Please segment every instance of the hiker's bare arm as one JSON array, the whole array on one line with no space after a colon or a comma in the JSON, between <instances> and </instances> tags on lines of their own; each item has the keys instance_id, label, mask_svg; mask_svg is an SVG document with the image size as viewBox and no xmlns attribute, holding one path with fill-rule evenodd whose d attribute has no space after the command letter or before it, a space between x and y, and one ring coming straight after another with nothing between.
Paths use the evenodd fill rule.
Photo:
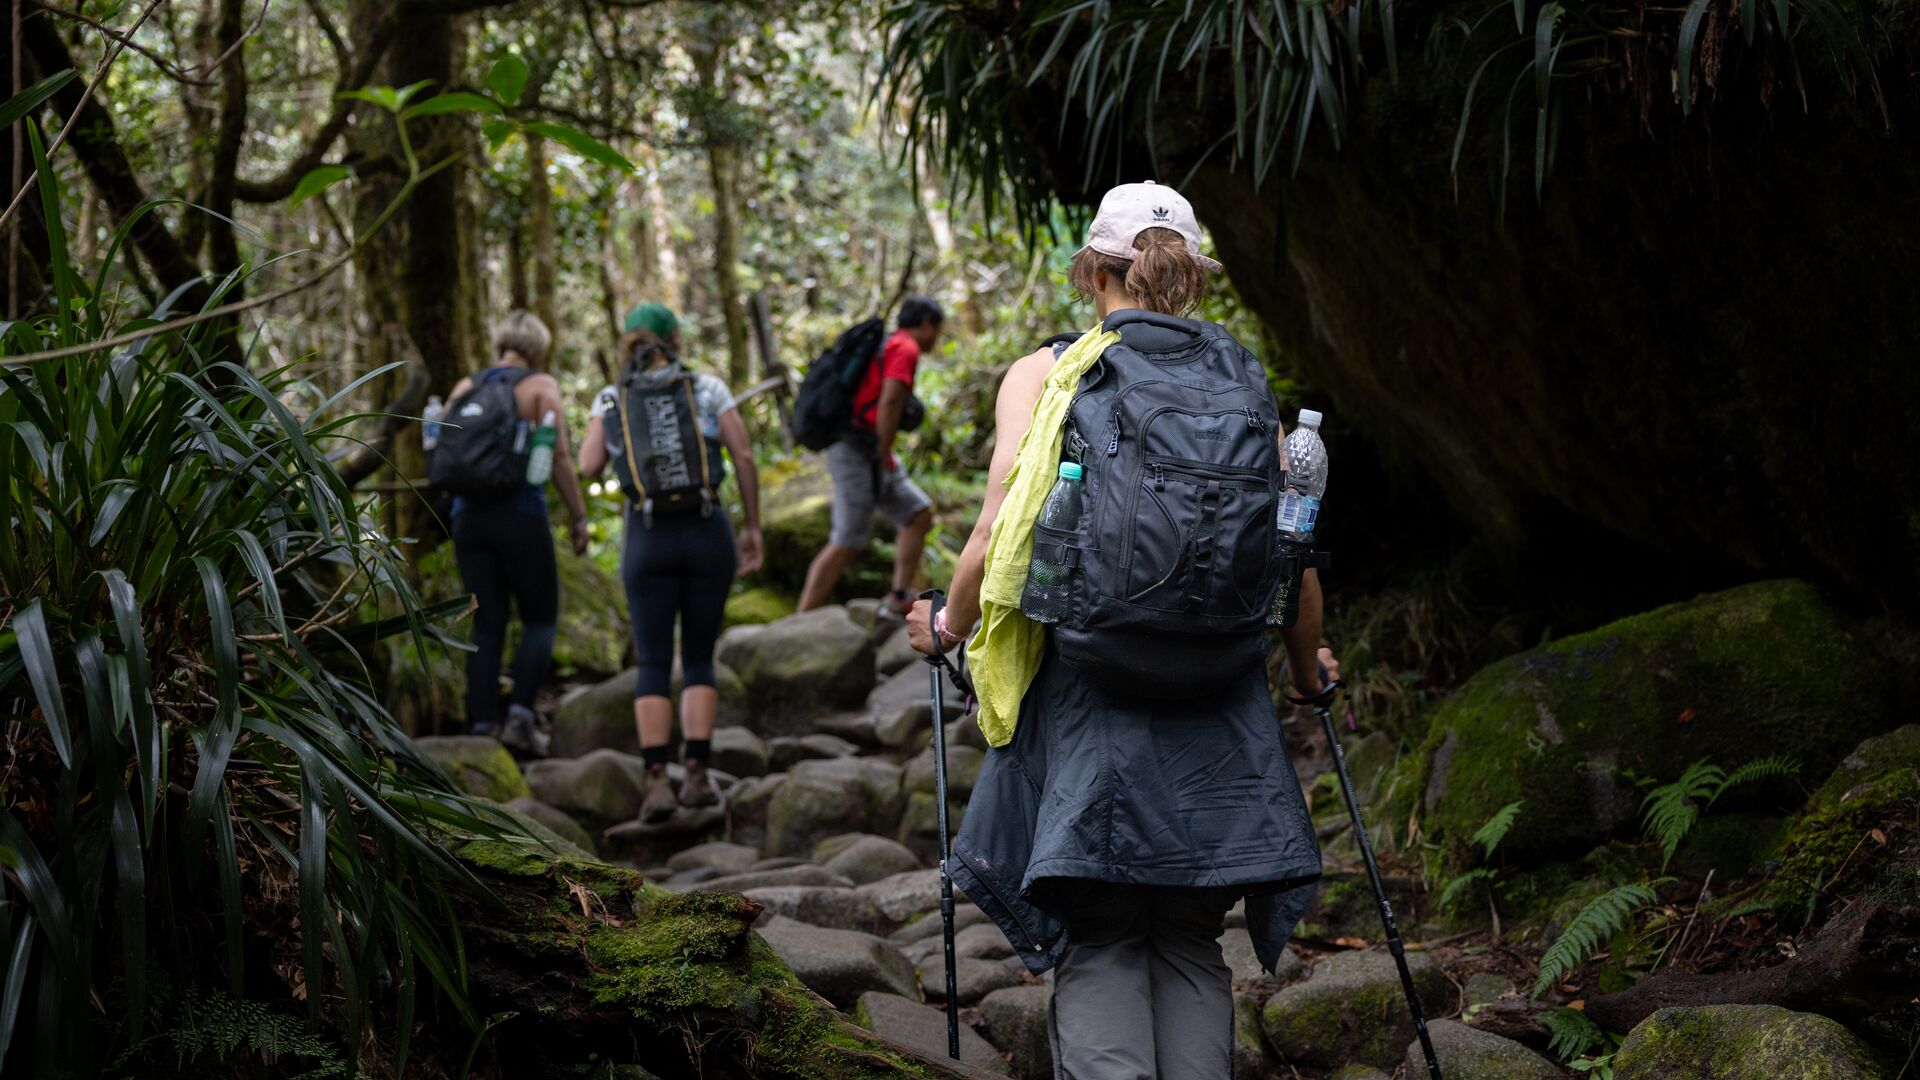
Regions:
<instances>
[{"instance_id":1,"label":"hiker's bare arm","mask_svg":"<svg viewBox=\"0 0 1920 1080\"><path fill-rule=\"evenodd\" d=\"M721 438L728 451L736 473L742 500L744 521L742 533L738 539L739 551L738 573L743 576L759 569L762 560L757 471L748 432L737 410L730 409L720 415L719 423Z\"/></svg>"},{"instance_id":2,"label":"hiker's bare arm","mask_svg":"<svg viewBox=\"0 0 1920 1080\"><path fill-rule=\"evenodd\" d=\"M469 391L472 387L472 382L471 377L462 377L455 385L448 395L447 400L451 402Z\"/></svg>"},{"instance_id":3,"label":"hiker's bare arm","mask_svg":"<svg viewBox=\"0 0 1920 1080\"><path fill-rule=\"evenodd\" d=\"M907 384L894 379L887 379L883 382L875 417L875 428L877 444L877 458L889 471L896 465L892 452L910 388Z\"/></svg>"},{"instance_id":4,"label":"hiker's bare arm","mask_svg":"<svg viewBox=\"0 0 1920 1080\"><path fill-rule=\"evenodd\" d=\"M578 471L583 476L596 478L600 476L608 462L605 440L604 422L601 416L592 416L589 421L582 443L580 454Z\"/></svg>"},{"instance_id":5,"label":"hiker's bare arm","mask_svg":"<svg viewBox=\"0 0 1920 1080\"><path fill-rule=\"evenodd\" d=\"M1323 689L1318 669L1324 665L1330 679L1338 680L1339 663L1332 650L1319 646L1323 629L1323 597L1316 570L1309 569L1303 572L1298 616L1294 626L1281 632L1282 642L1287 654L1289 677L1298 696L1311 696ZM1279 425L1278 438L1283 444L1286 434L1284 425Z\"/></svg>"},{"instance_id":6,"label":"hiker's bare arm","mask_svg":"<svg viewBox=\"0 0 1920 1080\"><path fill-rule=\"evenodd\" d=\"M952 632L963 634L971 629L980 617L980 591L984 577L987 550L996 516L1006 496L1005 481L1031 421L1032 414L1055 358L1051 349L1042 349L1015 362L1003 379L996 402L995 444L980 514L958 562L948 594L947 623ZM910 637L915 647L926 653L931 650L932 636L926 625L928 605L924 602L916 605L909 619Z\"/></svg>"},{"instance_id":7,"label":"hiker's bare arm","mask_svg":"<svg viewBox=\"0 0 1920 1080\"><path fill-rule=\"evenodd\" d=\"M589 543L584 498L573 464L565 412L557 380L548 373L535 373L522 383L531 393L532 415L536 424L551 412L555 416L556 436L552 466L552 479L569 511L570 546L576 555L585 555Z\"/></svg>"}]
</instances>

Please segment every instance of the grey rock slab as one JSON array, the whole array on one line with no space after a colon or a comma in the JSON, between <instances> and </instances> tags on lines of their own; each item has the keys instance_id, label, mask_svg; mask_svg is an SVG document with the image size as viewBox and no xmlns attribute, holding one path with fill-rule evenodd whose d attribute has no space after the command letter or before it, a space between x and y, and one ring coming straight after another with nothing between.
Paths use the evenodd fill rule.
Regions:
<instances>
[{"instance_id":1,"label":"grey rock slab","mask_svg":"<svg viewBox=\"0 0 1920 1080\"><path fill-rule=\"evenodd\" d=\"M1219 938L1223 958L1232 972L1233 979L1237 982L1266 979L1270 977L1261 965L1249 933L1244 927L1233 927L1225 930ZM1301 973L1303 965L1299 958L1289 950L1283 950L1271 979L1282 985L1295 981Z\"/></svg>"},{"instance_id":2,"label":"grey rock slab","mask_svg":"<svg viewBox=\"0 0 1920 1080\"><path fill-rule=\"evenodd\" d=\"M853 931L814 927L796 923L775 922L760 928L757 932L806 985L841 1009L851 1008L863 992L878 990L910 997L919 994L914 966L894 946L872 935Z\"/></svg>"},{"instance_id":3,"label":"grey rock slab","mask_svg":"<svg viewBox=\"0 0 1920 1080\"><path fill-rule=\"evenodd\" d=\"M611 826L600 833L600 846L610 859L645 865L663 861L668 856L699 842L724 826L727 809L724 802L706 807L680 807L664 822L648 823L632 819Z\"/></svg>"},{"instance_id":4,"label":"grey rock slab","mask_svg":"<svg viewBox=\"0 0 1920 1080\"><path fill-rule=\"evenodd\" d=\"M840 738L862 749L875 749L881 746L876 736L871 715L865 709L823 716L814 722L815 733Z\"/></svg>"},{"instance_id":5,"label":"grey rock slab","mask_svg":"<svg viewBox=\"0 0 1920 1080\"><path fill-rule=\"evenodd\" d=\"M956 935L956 953L961 956L992 960L999 960L1014 956L1015 950L998 926L988 922L959 930Z\"/></svg>"},{"instance_id":6,"label":"grey rock slab","mask_svg":"<svg viewBox=\"0 0 1920 1080\"><path fill-rule=\"evenodd\" d=\"M969 796L975 786L985 760L985 754L979 750L965 745L947 745L947 781L950 800L962 800ZM909 793L920 792L931 794L936 792L936 761L931 745L909 760L904 768L903 787Z\"/></svg>"},{"instance_id":7,"label":"grey rock slab","mask_svg":"<svg viewBox=\"0 0 1920 1080\"><path fill-rule=\"evenodd\" d=\"M690 891L696 886L722 876L714 867L702 866L672 874L660 883L663 887L676 891Z\"/></svg>"},{"instance_id":8,"label":"grey rock slab","mask_svg":"<svg viewBox=\"0 0 1920 1080\"><path fill-rule=\"evenodd\" d=\"M912 648L906 627L902 625L891 631L876 648L876 669L881 678L892 676L921 660L923 656Z\"/></svg>"},{"instance_id":9,"label":"grey rock slab","mask_svg":"<svg viewBox=\"0 0 1920 1080\"><path fill-rule=\"evenodd\" d=\"M766 776L746 778L728 792L731 841L749 845L757 845L764 839L766 822L773 796L785 782L788 774L780 772Z\"/></svg>"},{"instance_id":10,"label":"grey rock slab","mask_svg":"<svg viewBox=\"0 0 1920 1080\"><path fill-rule=\"evenodd\" d=\"M1465 1006L1484 1005L1506 995L1515 993L1516 989L1512 981L1498 974L1482 972L1470 976L1466 981L1463 988Z\"/></svg>"},{"instance_id":11,"label":"grey rock slab","mask_svg":"<svg viewBox=\"0 0 1920 1080\"><path fill-rule=\"evenodd\" d=\"M775 771L789 770L796 764L803 761L850 757L859 753L860 747L854 743L837 735L816 732L799 736L777 736L767 742L769 757L769 767Z\"/></svg>"},{"instance_id":12,"label":"grey rock slab","mask_svg":"<svg viewBox=\"0 0 1920 1080\"><path fill-rule=\"evenodd\" d=\"M747 869L755 872L785 869L806 864L810 860L789 856L763 857Z\"/></svg>"},{"instance_id":13,"label":"grey rock slab","mask_svg":"<svg viewBox=\"0 0 1920 1080\"><path fill-rule=\"evenodd\" d=\"M1520 1043L1452 1020L1441 1019L1429 1023L1429 1035L1444 1076L1473 1077L1477 1080L1558 1080L1567 1074L1557 1065ZM1423 1049L1416 1038L1404 1048L1405 1076L1425 1077L1427 1070ZM1750 1073L1746 1075L1788 1075L1780 1073ZM1702 1074L1684 1073L1689 1077Z\"/></svg>"},{"instance_id":14,"label":"grey rock slab","mask_svg":"<svg viewBox=\"0 0 1920 1080\"><path fill-rule=\"evenodd\" d=\"M743 727L717 727L712 734L710 763L713 767L741 777L763 775L769 771L769 757L767 745L759 736Z\"/></svg>"},{"instance_id":15,"label":"grey rock slab","mask_svg":"<svg viewBox=\"0 0 1920 1080\"><path fill-rule=\"evenodd\" d=\"M997 990L987 995L980 1003L984 1033L992 1044L1009 1054L1015 1075L1026 1080L1041 1080L1052 1076L1052 1059L1048 1033L1048 1020L1051 991L1047 986L1026 985Z\"/></svg>"},{"instance_id":16,"label":"grey rock slab","mask_svg":"<svg viewBox=\"0 0 1920 1080\"><path fill-rule=\"evenodd\" d=\"M894 748L916 751L931 739L932 703L930 676L925 665L903 669L881 682L867 698L867 707L874 719L876 736L883 745ZM945 714L942 722L959 718L965 710L965 697L943 672Z\"/></svg>"},{"instance_id":17,"label":"grey rock slab","mask_svg":"<svg viewBox=\"0 0 1920 1080\"><path fill-rule=\"evenodd\" d=\"M938 910L940 895L940 875L938 869L925 869L900 873L859 887L860 892L872 899L880 913L897 924L905 923L919 916ZM953 891L957 901L963 895L957 888Z\"/></svg>"},{"instance_id":18,"label":"grey rock slab","mask_svg":"<svg viewBox=\"0 0 1920 1080\"><path fill-rule=\"evenodd\" d=\"M751 871L714 878L700 884L697 891L708 892L742 892L752 889L785 886L835 886L847 889L852 883L845 878L823 868L809 864L770 870Z\"/></svg>"},{"instance_id":19,"label":"grey rock slab","mask_svg":"<svg viewBox=\"0 0 1920 1080\"><path fill-rule=\"evenodd\" d=\"M816 885L788 885L742 889L745 896L761 904L767 910L809 925L838 929L857 930L870 933L881 927L881 921L870 901L843 887Z\"/></svg>"},{"instance_id":20,"label":"grey rock slab","mask_svg":"<svg viewBox=\"0 0 1920 1080\"><path fill-rule=\"evenodd\" d=\"M921 917L889 935L891 940L904 945L928 939L939 941L942 935L942 920L936 912ZM972 926L991 922L982 910L969 902L957 901L955 913L956 937L958 932Z\"/></svg>"},{"instance_id":21,"label":"grey rock slab","mask_svg":"<svg viewBox=\"0 0 1920 1080\"><path fill-rule=\"evenodd\" d=\"M1025 982L1020 970L1000 961L959 955L955 965L957 999L962 1007L978 1003L988 994L997 990L1021 985ZM932 955L918 961L922 989L929 1002L942 1002L946 1001L945 988L946 970L943 950L935 950Z\"/></svg>"},{"instance_id":22,"label":"grey rock slab","mask_svg":"<svg viewBox=\"0 0 1920 1080\"><path fill-rule=\"evenodd\" d=\"M757 849L747 845L722 841L716 841L697 845L670 856L664 864L677 872L709 867L719 873L742 873L762 858Z\"/></svg>"},{"instance_id":23,"label":"grey rock slab","mask_svg":"<svg viewBox=\"0 0 1920 1080\"><path fill-rule=\"evenodd\" d=\"M903 872L919 868L921 863L914 853L898 842L881 836L864 835L822 861L821 865L852 880L856 885L867 884ZM816 848L815 858L820 857Z\"/></svg>"},{"instance_id":24,"label":"grey rock slab","mask_svg":"<svg viewBox=\"0 0 1920 1080\"><path fill-rule=\"evenodd\" d=\"M916 1049L938 1060L948 1060L948 1022L946 1012L896 994L869 991L860 996L853 1014L856 1023L875 1033ZM993 1047L966 1023L959 1026L961 1063L1006 1076L1008 1064Z\"/></svg>"},{"instance_id":25,"label":"grey rock slab","mask_svg":"<svg viewBox=\"0 0 1920 1080\"><path fill-rule=\"evenodd\" d=\"M639 757L609 749L599 749L577 758L556 758L528 763L524 771L533 796L541 801L571 814L602 824L634 818L640 805L646 765Z\"/></svg>"},{"instance_id":26,"label":"grey rock slab","mask_svg":"<svg viewBox=\"0 0 1920 1080\"><path fill-rule=\"evenodd\" d=\"M565 812L530 797L518 797L504 804L506 809L522 820L530 820L572 845L590 857L594 855L595 847L592 835L576 820Z\"/></svg>"}]
</instances>

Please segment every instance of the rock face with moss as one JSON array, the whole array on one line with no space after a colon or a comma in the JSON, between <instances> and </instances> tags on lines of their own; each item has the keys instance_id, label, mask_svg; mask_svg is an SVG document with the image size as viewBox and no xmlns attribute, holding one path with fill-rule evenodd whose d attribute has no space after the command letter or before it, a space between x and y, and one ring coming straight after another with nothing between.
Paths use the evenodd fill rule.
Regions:
<instances>
[{"instance_id":1,"label":"rock face with moss","mask_svg":"<svg viewBox=\"0 0 1920 1080\"><path fill-rule=\"evenodd\" d=\"M762 735L808 734L813 719L834 711L853 708L864 702L875 681L874 650L870 632L853 621L842 607L824 607L762 626L738 626L724 633L717 647L717 658L738 674L744 686L749 726Z\"/></svg>"},{"instance_id":2,"label":"rock face with moss","mask_svg":"<svg viewBox=\"0 0 1920 1080\"><path fill-rule=\"evenodd\" d=\"M1636 822L1641 802L1634 778L1673 779L1690 763L1703 758L1728 769L1760 756L1785 754L1799 760L1803 775L1822 776L1862 738L1896 722L1893 675L1842 615L1806 583L1760 582L1637 615L1500 661L1475 675L1435 713L1415 768L1422 815L1429 832L1459 847L1503 805L1520 800L1524 805L1500 849L1510 859L1528 860L1579 852ZM1835 673L1845 673L1849 694L1831 693Z\"/></svg>"},{"instance_id":3,"label":"rock face with moss","mask_svg":"<svg viewBox=\"0 0 1920 1080\"><path fill-rule=\"evenodd\" d=\"M510 753L496 740L487 736L438 736L416 739L417 746L444 769L460 789L469 794L503 803L531 794L528 784Z\"/></svg>"},{"instance_id":4,"label":"rock face with moss","mask_svg":"<svg viewBox=\"0 0 1920 1080\"><path fill-rule=\"evenodd\" d=\"M1885 1075L1867 1046L1843 1026L1825 1017L1767 1005L1724 1005L1698 1008L1671 1008L1660 1010L1630 1031L1613 1062L1617 1080L1731 1080L1750 1077L1792 1077L1807 1080L1879 1080Z\"/></svg>"},{"instance_id":5,"label":"rock face with moss","mask_svg":"<svg viewBox=\"0 0 1920 1080\"><path fill-rule=\"evenodd\" d=\"M1354 952L1331 955L1319 963L1305 982L1285 988L1268 1001L1261 1013L1261 1026L1276 1050L1288 1061L1325 1068L1354 1061L1388 1068L1400 1060L1414 1032L1394 960L1384 953ZM1443 1015L1452 1003L1450 986L1444 973L1426 953L1412 952L1406 957L1426 1015Z\"/></svg>"},{"instance_id":6,"label":"rock face with moss","mask_svg":"<svg viewBox=\"0 0 1920 1080\"><path fill-rule=\"evenodd\" d=\"M1911 827L1920 804L1920 725L1909 724L1886 734L1864 741L1840 763L1790 826L1779 852L1779 869L1768 885L1768 896L1780 910L1806 919L1816 915L1815 905L1823 895L1829 898L1843 896L1874 879L1901 849L1920 845ZM1877 829L1886 842L1861 841Z\"/></svg>"},{"instance_id":7,"label":"rock face with moss","mask_svg":"<svg viewBox=\"0 0 1920 1080\"><path fill-rule=\"evenodd\" d=\"M758 577L776 592L792 597L801 591L809 564L826 544L831 530L832 485L821 458L811 455L773 463L761 471L762 526L764 546L764 566ZM837 595L877 595L884 592L890 579L890 563L872 542L848 573ZM876 529L877 538L891 535Z\"/></svg>"},{"instance_id":8,"label":"rock face with moss","mask_svg":"<svg viewBox=\"0 0 1920 1080\"><path fill-rule=\"evenodd\" d=\"M621 671L632 648L625 590L617 575L590 556L576 556L562 544L555 544L560 590L560 611L552 661L557 673L611 673Z\"/></svg>"},{"instance_id":9,"label":"rock face with moss","mask_svg":"<svg viewBox=\"0 0 1920 1080\"><path fill-rule=\"evenodd\" d=\"M592 1068L639 1066L655 1073L735 1080L756 1077L863 1080L900 1077L941 1078L976 1075L855 1027L799 982L752 930L760 908L737 894L671 894L648 885L633 871L588 860L555 856L532 843L472 839L455 848L504 904L460 894L457 903L476 1008L481 1016L505 1017L489 1031L501 1076L576 1075Z\"/></svg>"}]
</instances>

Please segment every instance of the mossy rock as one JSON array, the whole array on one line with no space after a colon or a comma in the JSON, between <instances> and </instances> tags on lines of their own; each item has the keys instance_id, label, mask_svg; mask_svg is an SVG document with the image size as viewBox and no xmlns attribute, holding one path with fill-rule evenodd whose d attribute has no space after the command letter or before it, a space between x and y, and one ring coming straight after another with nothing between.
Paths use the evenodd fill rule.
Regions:
<instances>
[{"instance_id":1,"label":"mossy rock","mask_svg":"<svg viewBox=\"0 0 1920 1080\"><path fill-rule=\"evenodd\" d=\"M765 587L757 587L737 591L729 596L725 604L724 626L757 625L773 622L793 614L795 610L794 596Z\"/></svg>"},{"instance_id":2,"label":"mossy rock","mask_svg":"<svg viewBox=\"0 0 1920 1080\"><path fill-rule=\"evenodd\" d=\"M736 893L671 894L648 884L632 869L545 851L532 843L456 838L449 849L488 886L486 892L453 889L453 903L467 949L469 986L475 1008L497 1020L485 1048L498 1075L587 1075L638 1064L662 1074L862 1080L898 1077L943 1078L976 1075L852 1026L805 986L751 928L762 909Z\"/></svg>"},{"instance_id":3,"label":"mossy rock","mask_svg":"<svg viewBox=\"0 0 1920 1080\"><path fill-rule=\"evenodd\" d=\"M821 457L809 454L771 463L760 471L764 565L756 579L778 593L797 596L803 588L810 563L828 542L831 530L832 483ZM834 594L836 598L883 593L887 589L891 574L890 555L878 541L870 540L866 550L850 569ZM874 537L891 536L890 527L876 516Z\"/></svg>"},{"instance_id":4,"label":"mossy rock","mask_svg":"<svg viewBox=\"0 0 1920 1080\"><path fill-rule=\"evenodd\" d=\"M575 556L563 542L555 544L560 590L559 616L552 663L555 674L567 675L579 672L609 674L622 671L631 652L631 632L624 585L617 574L592 556Z\"/></svg>"},{"instance_id":5,"label":"mossy rock","mask_svg":"<svg viewBox=\"0 0 1920 1080\"><path fill-rule=\"evenodd\" d=\"M1798 1080L1879 1080L1886 1075L1867 1046L1843 1026L1825 1017L1769 1005L1722 1005L1705 1007L1661 1009L1629 1032L1613 1062L1617 1080L1733 1080L1750 1077L1792 1077Z\"/></svg>"},{"instance_id":6,"label":"mossy rock","mask_svg":"<svg viewBox=\"0 0 1920 1080\"><path fill-rule=\"evenodd\" d=\"M1500 847L1505 860L1524 863L1582 851L1637 824L1641 793L1629 777L1671 781L1692 761L1704 759L1729 769L1760 756L1782 754L1798 759L1804 775L1824 775L1863 737L1890 727L1896 713L1894 679L1888 667L1811 585L1768 580L1647 612L1507 658L1477 673L1436 711L1414 768L1427 832L1464 854L1468 838L1502 806L1519 800L1524 807ZM1721 804L1724 810L1791 789L1784 783L1740 788ZM1852 692L1842 697L1829 692L1834 672L1846 672Z\"/></svg>"},{"instance_id":7,"label":"mossy rock","mask_svg":"<svg viewBox=\"0 0 1920 1080\"><path fill-rule=\"evenodd\" d=\"M502 807L522 825L528 836L544 841L560 853L586 858L597 858L594 842L590 833L567 813L530 797L514 798Z\"/></svg>"},{"instance_id":8,"label":"mossy rock","mask_svg":"<svg viewBox=\"0 0 1920 1080\"><path fill-rule=\"evenodd\" d=\"M460 789L472 795L503 803L532 794L527 781L511 755L499 742L488 736L428 736L415 741L422 752L441 766Z\"/></svg>"},{"instance_id":9,"label":"mossy rock","mask_svg":"<svg viewBox=\"0 0 1920 1080\"><path fill-rule=\"evenodd\" d=\"M1400 1060L1415 1031L1394 960L1385 953L1351 952L1335 954L1320 961L1307 981L1284 988L1267 1002L1261 1013L1261 1028L1284 1060L1325 1069L1352 1061L1388 1068ZM1450 1010L1452 994L1448 979L1431 957L1422 952L1408 952L1407 962L1426 1015L1441 1015Z\"/></svg>"},{"instance_id":10,"label":"mossy rock","mask_svg":"<svg viewBox=\"0 0 1920 1080\"><path fill-rule=\"evenodd\" d=\"M1767 896L1781 912L1795 920L1811 920L1820 901L1844 897L1873 881L1895 851L1913 843L1912 829L1920 803L1920 725L1908 725L1862 743L1842 761L1790 826L1779 853L1779 868L1768 884ZM1877 827L1887 836L1887 844L1861 840ZM1838 882L1834 877L1844 869L1846 877ZM1909 831L1905 838L1894 834L1903 829Z\"/></svg>"}]
</instances>

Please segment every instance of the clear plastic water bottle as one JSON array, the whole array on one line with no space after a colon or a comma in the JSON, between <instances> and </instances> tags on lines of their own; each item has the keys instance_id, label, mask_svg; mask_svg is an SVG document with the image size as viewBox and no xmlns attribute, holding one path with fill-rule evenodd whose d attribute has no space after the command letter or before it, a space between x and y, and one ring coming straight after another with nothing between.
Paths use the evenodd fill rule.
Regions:
<instances>
[{"instance_id":1,"label":"clear plastic water bottle","mask_svg":"<svg viewBox=\"0 0 1920 1080\"><path fill-rule=\"evenodd\" d=\"M533 431L526 478L529 485L543 487L551 476L554 452L557 441L557 417L555 411L549 410L544 414L539 427Z\"/></svg>"},{"instance_id":2,"label":"clear plastic water bottle","mask_svg":"<svg viewBox=\"0 0 1920 1080\"><path fill-rule=\"evenodd\" d=\"M441 434L442 423L446 412L446 407L440 395L430 395L422 414L422 423L421 438L423 451L430 452L436 448Z\"/></svg>"},{"instance_id":3,"label":"clear plastic water bottle","mask_svg":"<svg viewBox=\"0 0 1920 1080\"><path fill-rule=\"evenodd\" d=\"M1066 615L1069 601L1068 590L1071 566L1056 557L1043 558L1042 547L1036 545L1022 599L1022 612L1037 623L1052 624L1060 622ZM1041 511L1037 524L1049 529L1077 535L1084 505L1083 470L1078 462L1066 461L1059 465L1058 478Z\"/></svg>"},{"instance_id":4,"label":"clear plastic water bottle","mask_svg":"<svg viewBox=\"0 0 1920 1080\"><path fill-rule=\"evenodd\" d=\"M1283 628L1290 627L1297 621L1301 574L1294 558L1311 550L1321 503L1328 481L1328 456L1318 430L1323 417L1318 411L1302 409L1297 424L1281 445L1286 478L1277 513L1278 548L1286 566L1269 620L1272 625Z\"/></svg>"}]
</instances>

